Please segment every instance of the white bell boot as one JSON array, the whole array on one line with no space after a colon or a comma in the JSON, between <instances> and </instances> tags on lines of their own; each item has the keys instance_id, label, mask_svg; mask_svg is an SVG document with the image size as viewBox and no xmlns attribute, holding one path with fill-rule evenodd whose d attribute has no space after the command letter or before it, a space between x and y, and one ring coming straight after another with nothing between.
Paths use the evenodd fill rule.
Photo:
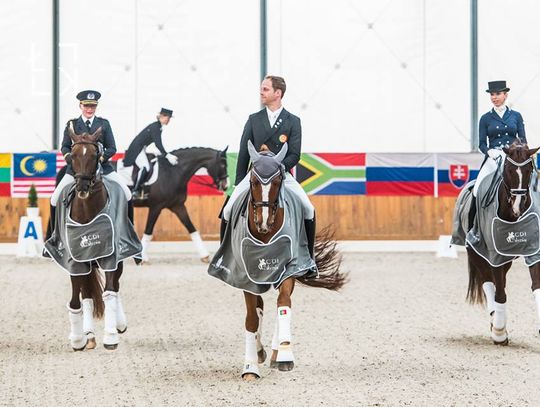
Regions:
<instances>
[{"instance_id":1,"label":"white bell boot","mask_svg":"<svg viewBox=\"0 0 540 407\"><path fill-rule=\"evenodd\" d=\"M126 316L124 312L123 306L120 294L118 291L117 296L117 312L116 310L117 323L116 325L118 333L123 334L127 329L127 320Z\"/></svg>"},{"instance_id":2,"label":"white bell boot","mask_svg":"<svg viewBox=\"0 0 540 407\"><path fill-rule=\"evenodd\" d=\"M88 349L93 349L96 347L95 334L95 330L93 314L94 310L94 303L93 299L89 298L82 299L83 321L83 331L86 336L88 341L87 346Z\"/></svg>"},{"instance_id":3,"label":"white bell boot","mask_svg":"<svg viewBox=\"0 0 540 407\"><path fill-rule=\"evenodd\" d=\"M68 313L70 324L70 333L69 337L70 343L74 351L81 351L85 349L87 343L87 339L83 331L83 312L82 308L76 309L69 308L69 302L67 305Z\"/></svg>"},{"instance_id":4,"label":"white bell boot","mask_svg":"<svg viewBox=\"0 0 540 407\"><path fill-rule=\"evenodd\" d=\"M153 236L151 235L143 234L143 236L141 240L142 248L141 256L143 262L147 262L149 261L148 248Z\"/></svg>"},{"instance_id":5,"label":"white bell boot","mask_svg":"<svg viewBox=\"0 0 540 407\"><path fill-rule=\"evenodd\" d=\"M119 335L117 329L117 293L112 291L105 291L103 294L103 299L105 307L104 323L104 331L103 344L106 349L113 350L117 348L119 341Z\"/></svg>"},{"instance_id":6,"label":"white bell boot","mask_svg":"<svg viewBox=\"0 0 540 407\"><path fill-rule=\"evenodd\" d=\"M245 330L245 359L244 366L242 374L243 379L248 373L257 377L255 378L260 378L260 373L258 365L257 349L256 340L256 334Z\"/></svg>"}]
</instances>

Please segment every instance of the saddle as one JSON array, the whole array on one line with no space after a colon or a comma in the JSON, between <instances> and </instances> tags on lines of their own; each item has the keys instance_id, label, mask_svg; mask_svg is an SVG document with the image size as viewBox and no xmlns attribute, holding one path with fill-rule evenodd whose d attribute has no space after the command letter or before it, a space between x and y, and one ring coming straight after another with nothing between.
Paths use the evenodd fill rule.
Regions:
<instances>
[{"instance_id":1,"label":"saddle","mask_svg":"<svg viewBox=\"0 0 540 407\"><path fill-rule=\"evenodd\" d=\"M122 176L126 183L129 187L133 187L135 184L140 170L137 165L125 166L124 167L123 160L118 160L117 169L118 174ZM159 168L158 157L153 154L147 154L148 160L150 164L150 169L146 176L146 179L143 184L145 191L151 185L156 182L159 174Z\"/></svg>"}]
</instances>

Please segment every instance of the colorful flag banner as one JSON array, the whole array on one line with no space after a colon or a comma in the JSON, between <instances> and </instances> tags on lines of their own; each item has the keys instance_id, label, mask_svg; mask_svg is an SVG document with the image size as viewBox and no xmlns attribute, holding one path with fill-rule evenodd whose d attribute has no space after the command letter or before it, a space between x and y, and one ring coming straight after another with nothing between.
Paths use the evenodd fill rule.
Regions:
<instances>
[{"instance_id":1,"label":"colorful flag banner","mask_svg":"<svg viewBox=\"0 0 540 407\"><path fill-rule=\"evenodd\" d=\"M19 154L15 153L13 156L13 166L11 188L11 197L22 198L27 197L31 185L34 184L39 197L49 197L55 189L56 163L56 153Z\"/></svg>"},{"instance_id":2,"label":"colorful flag banner","mask_svg":"<svg viewBox=\"0 0 540 407\"><path fill-rule=\"evenodd\" d=\"M367 195L378 196L405 196L409 195L434 196L434 173L435 159L434 154L398 153L368 153L366 160L366 187Z\"/></svg>"},{"instance_id":3,"label":"colorful flag banner","mask_svg":"<svg viewBox=\"0 0 540 407\"><path fill-rule=\"evenodd\" d=\"M456 153L454 154L437 154L437 188L435 196L457 196L466 184L477 177L480 167L484 159L484 155L479 153Z\"/></svg>"},{"instance_id":4,"label":"colorful flag banner","mask_svg":"<svg viewBox=\"0 0 540 407\"><path fill-rule=\"evenodd\" d=\"M9 197L11 188L11 163L12 153L0 153L0 196L5 196Z\"/></svg>"},{"instance_id":5,"label":"colorful flag banner","mask_svg":"<svg viewBox=\"0 0 540 407\"><path fill-rule=\"evenodd\" d=\"M303 153L301 158L295 169L295 176L297 180L308 194L315 195L358 195L366 193L366 153Z\"/></svg>"}]
</instances>

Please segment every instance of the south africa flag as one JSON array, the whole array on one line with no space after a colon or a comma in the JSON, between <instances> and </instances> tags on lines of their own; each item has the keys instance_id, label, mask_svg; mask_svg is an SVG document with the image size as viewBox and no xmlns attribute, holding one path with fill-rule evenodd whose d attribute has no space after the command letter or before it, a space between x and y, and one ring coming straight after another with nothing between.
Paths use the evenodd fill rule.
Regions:
<instances>
[{"instance_id":1,"label":"south africa flag","mask_svg":"<svg viewBox=\"0 0 540 407\"><path fill-rule=\"evenodd\" d=\"M297 180L308 194L317 195L360 195L366 193L366 180L365 153L304 153L296 167L295 175Z\"/></svg>"}]
</instances>

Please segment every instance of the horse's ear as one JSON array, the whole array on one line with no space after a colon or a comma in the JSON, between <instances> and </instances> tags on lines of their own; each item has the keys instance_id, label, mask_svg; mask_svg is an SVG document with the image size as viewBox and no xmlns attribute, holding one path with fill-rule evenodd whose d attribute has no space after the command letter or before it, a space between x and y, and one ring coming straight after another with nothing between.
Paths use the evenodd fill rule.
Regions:
<instances>
[{"instance_id":1,"label":"horse's ear","mask_svg":"<svg viewBox=\"0 0 540 407\"><path fill-rule=\"evenodd\" d=\"M73 142L78 142L81 140L81 136L76 134L75 134L73 126L73 121L70 121L69 124L68 128L68 132L70 137Z\"/></svg>"},{"instance_id":2,"label":"horse's ear","mask_svg":"<svg viewBox=\"0 0 540 407\"><path fill-rule=\"evenodd\" d=\"M89 135L89 137L92 142L95 142L101 137L102 133L102 127L100 126L93 134Z\"/></svg>"},{"instance_id":3,"label":"horse's ear","mask_svg":"<svg viewBox=\"0 0 540 407\"><path fill-rule=\"evenodd\" d=\"M528 149L528 155L531 156L537 153L537 152L540 148L539 146L538 148Z\"/></svg>"},{"instance_id":4,"label":"horse's ear","mask_svg":"<svg viewBox=\"0 0 540 407\"><path fill-rule=\"evenodd\" d=\"M281 149L275 157L276 161L280 163L282 162L286 155L288 151L288 144L286 143L284 143Z\"/></svg>"},{"instance_id":5,"label":"horse's ear","mask_svg":"<svg viewBox=\"0 0 540 407\"><path fill-rule=\"evenodd\" d=\"M256 150L251 140L248 140L248 150L251 161L254 163L259 160L260 156L260 155Z\"/></svg>"},{"instance_id":6,"label":"horse's ear","mask_svg":"<svg viewBox=\"0 0 540 407\"><path fill-rule=\"evenodd\" d=\"M226 155L226 153L228 149L229 145L228 147L228 144L224 150L222 150L222 155Z\"/></svg>"}]
</instances>

